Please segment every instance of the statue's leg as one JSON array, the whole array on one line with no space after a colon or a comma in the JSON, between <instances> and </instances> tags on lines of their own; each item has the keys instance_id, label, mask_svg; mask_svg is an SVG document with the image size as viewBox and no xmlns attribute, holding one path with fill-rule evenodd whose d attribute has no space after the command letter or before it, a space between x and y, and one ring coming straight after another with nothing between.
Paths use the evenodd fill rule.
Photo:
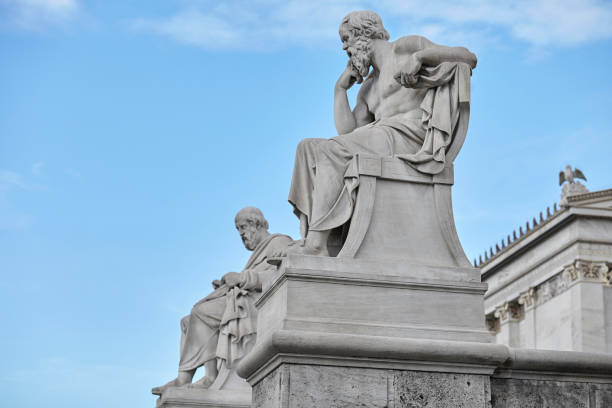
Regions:
<instances>
[{"instance_id":1,"label":"statue's leg","mask_svg":"<svg viewBox=\"0 0 612 408\"><path fill-rule=\"evenodd\" d=\"M300 223L300 236L302 241L304 241L306 237L308 229L308 218L305 214L301 214L299 215Z\"/></svg>"},{"instance_id":2,"label":"statue's leg","mask_svg":"<svg viewBox=\"0 0 612 408\"><path fill-rule=\"evenodd\" d=\"M312 138L302 140L298 145L296 152L293 175L288 199L294 208L294 212L300 219L302 239L306 237L308 222L311 215L312 201L312 191L314 187L315 169L316 157L315 159L316 146L327 139L317 139Z\"/></svg>"}]
</instances>

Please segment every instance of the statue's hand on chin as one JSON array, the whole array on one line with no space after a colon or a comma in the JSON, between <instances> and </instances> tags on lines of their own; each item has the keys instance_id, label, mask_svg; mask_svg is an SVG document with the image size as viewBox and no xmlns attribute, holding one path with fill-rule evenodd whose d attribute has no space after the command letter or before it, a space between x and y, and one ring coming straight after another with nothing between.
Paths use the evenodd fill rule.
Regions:
<instances>
[{"instance_id":1,"label":"statue's hand on chin","mask_svg":"<svg viewBox=\"0 0 612 408\"><path fill-rule=\"evenodd\" d=\"M356 82L361 83L361 77L355 70L350 60L349 61L345 69L338 79L336 84L336 88L341 88L339 89L347 90L351 88Z\"/></svg>"}]
</instances>

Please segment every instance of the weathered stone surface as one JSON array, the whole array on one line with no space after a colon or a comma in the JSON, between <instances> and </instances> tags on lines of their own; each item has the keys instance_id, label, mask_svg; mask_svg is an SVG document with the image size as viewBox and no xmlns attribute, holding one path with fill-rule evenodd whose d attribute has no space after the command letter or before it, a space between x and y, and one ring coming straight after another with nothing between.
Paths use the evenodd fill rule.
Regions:
<instances>
[{"instance_id":1,"label":"weathered stone surface","mask_svg":"<svg viewBox=\"0 0 612 408\"><path fill-rule=\"evenodd\" d=\"M612 407L612 384L591 384L590 391L590 408L601 408Z\"/></svg>"},{"instance_id":2,"label":"weathered stone surface","mask_svg":"<svg viewBox=\"0 0 612 408\"><path fill-rule=\"evenodd\" d=\"M390 373L386 370L321 366L291 365L289 372L289 406L293 408L338 407L351 407L357 405L364 408L370 408L388 406L389 401L388 384Z\"/></svg>"},{"instance_id":3,"label":"weathered stone surface","mask_svg":"<svg viewBox=\"0 0 612 408\"><path fill-rule=\"evenodd\" d=\"M418 408L425 407L448 408L466 408L489 407L490 399L489 376L479 375L404 371L395 373L394 380L394 385L396 407L405 407Z\"/></svg>"},{"instance_id":4,"label":"weathered stone surface","mask_svg":"<svg viewBox=\"0 0 612 408\"><path fill-rule=\"evenodd\" d=\"M597 384L584 382L566 381L554 381L523 379L511 379L491 378L492 408L538 408L547 407L600 408L612 406L612 384Z\"/></svg>"},{"instance_id":5,"label":"weathered stone surface","mask_svg":"<svg viewBox=\"0 0 612 408\"><path fill-rule=\"evenodd\" d=\"M447 407L486 408L490 406L489 376L483 375L461 374L345 367L297 364L283 364L254 386L253 401L253 408L276 408L353 407L357 406L367 408L432 407L443 408Z\"/></svg>"},{"instance_id":6,"label":"weathered stone surface","mask_svg":"<svg viewBox=\"0 0 612 408\"><path fill-rule=\"evenodd\" d=\"M284 406L282 400L283 394L283 390L287 388L287 375L282 375L287 372L288 366L281 366L262 379L262 380L252 391L252 402L254 407Z\"/></svg>"}]
</instances>

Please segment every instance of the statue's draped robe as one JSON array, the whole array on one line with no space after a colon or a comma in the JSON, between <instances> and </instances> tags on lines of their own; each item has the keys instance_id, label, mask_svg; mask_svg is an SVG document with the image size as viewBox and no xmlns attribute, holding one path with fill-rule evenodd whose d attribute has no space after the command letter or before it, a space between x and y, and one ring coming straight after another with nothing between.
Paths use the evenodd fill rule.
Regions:
<instances>
[{"instance_id":1,"label":"statue's draped robe","mask_svg":"<svg viewBox=\"0 0 612 408\"><path fill-rule=\"evenodd\" d=\"M298 145L289 197L289 201L294 207L295 215L306 214L310 231L325 231L341 226L349 220L353 211L356 190L359 182L356 154L378 155L382 157L397 156L419 171L428 174L438 174L446 166L445 155L459 118L460 104L469 103L471 67L466 63L444 62L435 67L423 67L418 73L415 88L427 88L419 109L403 114L400 121L393 118L380 118L349 133L329 139L305 139Z\"/></svg>"},{"instance_id":2,"label":"statue's draped robe","mask_svg":"<svg viewBox=\"0 0 612 408\"><path fill-rule=\"evenodd\" d=\"M266 262L267 258L282 251L286 250L288 244L292 241L290 237L280 234L271 234L256 246L241 275L242 284L238 287L230 288L224 285L216 289L209 295L194 305L190 314L181 320L181 343L179 371L187 371L196 369L212 359L219 359L225 361L227 367L231 367L234 362L243 357L254 340L254 336L256 332L256 310L254 304L256 300L260 295L262 283L276 268Z\"/></svg>"}]
</instances>

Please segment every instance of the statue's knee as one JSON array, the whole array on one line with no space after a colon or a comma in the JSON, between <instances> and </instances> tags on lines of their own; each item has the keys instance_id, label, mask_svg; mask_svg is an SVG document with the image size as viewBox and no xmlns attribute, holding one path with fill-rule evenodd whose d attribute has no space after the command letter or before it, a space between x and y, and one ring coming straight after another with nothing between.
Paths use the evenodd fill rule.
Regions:
<instances>
[{"instance_id":1,"label":"statue's knee","mask_svg":"<svg viewBox=\"0 0 612 408\"><path fill-rule=\"evenodd\" d=\"M316 156L322 158L326 157L328 158L338 156L337 152L339 145L334 139L328 139L323 141L316 145L315 150Z\"/></svg>"},{"instance_id":2,"label":"statue's knee","mask_svg":"<svg viewBox=\"0 0 612 408\"><path fill-rule=\"evenodd\" d=\"M324 141L326 139L312 138L307 138L300 141L297 147L297 154L305 154L305 153L314 151L317 145Z\"/></svg>"}]
</instances>

